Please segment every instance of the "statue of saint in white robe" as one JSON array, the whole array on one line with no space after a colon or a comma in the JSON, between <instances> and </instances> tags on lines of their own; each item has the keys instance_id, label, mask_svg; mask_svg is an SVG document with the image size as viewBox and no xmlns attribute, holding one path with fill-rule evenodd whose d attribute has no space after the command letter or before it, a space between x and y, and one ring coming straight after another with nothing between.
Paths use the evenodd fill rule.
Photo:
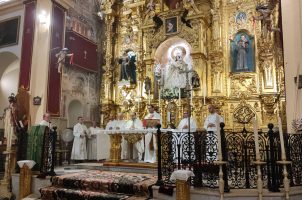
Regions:
<instances>
[{"instance_id":1,"label":"statue of saint in white robe","mask_svg":"<svg viewBox=\"0 0 302 200\"><path fill-rule=\"evenodd\" d=\"M124 158L125 159L137 159L140 161L142 160L142 156L144 152L144 140L142 137L142 139L134 144L133 149L133 156L134 157L130 158L130 150L131 152L130 146L126 140L124 140L124 145L125 143L124 150L122 147L122 155ZM128 120L125 126L125 129L129 130L142 129L143 129L143 124L141 120L136 118L135 120L129 119L131 120Z\"/></svg>"},{"instance_id":2,"label":"statue of saint in white robe","mask_svg":"<svg viewBox=\"0 0 302 200\"><path fill-rule=\"evenodd\" d=\"M88 135L88 130L86 126L83 124L78 123L74 126L73 130L74 140L71 155L71 160L83 160L87 159L86 139L86 137L87 133Z\"/></svg>"},{"instance_id":3,"label":"statue of saint in white robe","mask_svg":"<svg viewBox=\"0 0 302 200\"><path fill-rule=\"evenodd\" d=\"M5 108L4 126L4 137L6 138L7 142L7 149L11 149L12 144L14 144L17 138L15 131L15 121L14 117L16 116L15 113L15 109L16 109L12 103L6 110Z\"/></svg>"},{"instance_id":4,"label":"statue of saint in white robe","mask_svg":"<svg viewBox=\"0 0 302 200\"><path fill-rule=\"evenodd\" d=\"M155 135L152 133L147 133L145 136L145 152L144 161L147 162L153 163L156 162L156 154L157 148L156 135ZM158 113L154 111L153 113L150 113L146 115L144 119L155 119L160 120L160 123L162 123L162 119L159 113ZM151 144L152 141L153 143L153 145L149 145ZM149 147L152 146L153 146L153 149Z\"/></svg>"},{"instance_id":5,"label":"statue of saint in white robe","mask_svg":"<svg viewBox=\"0 0 302 200\"><path fill-rule=\"evenodd\" d=\"M187 70L188 66L182 59L183 58L179 58L174 61L175 60L170 60L166 67L167 67L167 72L165 80L164 87L166 89L181 88L185 88L186 84L186 74L184 73L183 72Z\"/></svg>"},{"instance_id":6,"label":"statue of saint in white robe","mask_svg":"<svg viewBox=\"0 0 302 200\"><path fill-rule=\"evenodd\" d=\"M221 122L224 122L223 118L219 115L216 113L212 113L214 114L209 114L207 118L205 120L204 127L207 131L206 144L208 144L206 147L206 161L210 162L211 161L217 160L217 147L218 143L217 138L217 129L218 131L217 125L218 127ZM214 150L214 156L211 157L209 152L213 152ZM212 123L213 127L209 127ZM217 145L214 145L215 144Z\"/></svg>"},{"instance_id":7,"label":"statue of saint in white robe","mask_svg":"<svg viewBox=\"0 0 302 200\"><path fill-rule=\"evenodd\" d=\"M98 127L90 127L87 136L87 154L88 160L97 160L97 134L100 133L100 128Z\"/></svg>"}]
</instances>

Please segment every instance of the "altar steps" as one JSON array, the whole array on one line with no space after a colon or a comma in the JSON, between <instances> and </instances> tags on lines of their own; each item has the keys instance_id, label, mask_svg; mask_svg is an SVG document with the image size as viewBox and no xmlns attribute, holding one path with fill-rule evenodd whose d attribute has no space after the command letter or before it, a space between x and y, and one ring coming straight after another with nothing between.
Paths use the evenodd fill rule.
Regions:
<instances>
[{"instance_id":1,"label":"altar steps","mask_svg":"<svg viewBox=\"0 0 302 200\"><path fill-rule=\"evenodd\" d=\"M67 174L53 177L52 182L52 186L45 187L40 190L42 200L74 199L81 200L138 200L147 199L150 195L152 190L151 186L155 184L157 177L153 175L147 174L132 173L120 172L106 171L96 170L88 170L90 171L78 172L80 173Z\"/></svg>"},{"instance_id":2,"label":"altar steps","mask_svg":"<svg viewBox=\"0 0 302 200\"><path fill-rule=\"evenodd\" d=\"M131 173L150 174L157 175L157 168L154 168L154 164L144 163L121 163L118 165L113 166L109 163L94 163L88 162L90 163L85 163L71 164L67 166L60 167L55 170L57 174L61 175L71 170L100 170L104 171L121 172Z\"/></svg>"}]
</instances>

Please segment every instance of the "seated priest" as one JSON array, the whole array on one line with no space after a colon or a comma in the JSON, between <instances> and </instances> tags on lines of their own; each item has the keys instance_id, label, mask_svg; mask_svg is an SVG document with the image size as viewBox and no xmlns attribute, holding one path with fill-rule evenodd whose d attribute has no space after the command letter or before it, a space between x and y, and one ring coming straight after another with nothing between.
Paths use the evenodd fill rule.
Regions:
<instances>
[{"instance_id":1,"label":"seated priest","mask_svg":"<svg viewBox=\"0 0 302 200\"><path fill-rule=\"evenodd\" d=\"M197 128L197 124L195 119L191 117L190 118L190 124L189 121L189 113L186 109L183 113L183 119L180 121L178 126L177 129L181 131L184 130L184 131L188 131L189 127L189 123L190 125L190 131L195 132Z\"/></svg>"},{"instance_id":2,"label":"seated priest","mask_svg":"<svg viewBox=\"0 0 302 200\"><path fill-rule=\"evenodd\" d=\"M115 117L114 114L110 114L109 117L109 121L106 126L105 129L107 130L111 130L115 129L116 123Z\"/></svg>"},{"instance_id":3,"label":"seated priest","mask_svg":"<svg viewBox=\"0 0 302 200\"><path fill-rule=\"evenodd\" d=\"M124 151L123 149L122 154L124 154L124 158L125 157L133 159L137 159L140 161L142 161L142 156L144 152L144 142L143 137L142 139L136 142L133 146L126 141L127 143L127 147L129 148L124 148ZM126 129L128 130L143 129L143 124L141 120L137 118L136 113L132 111L130 115L131 119L127 121L125 128ZM131 157L130 155L132 154L133 156Z\"/></svg>"},{"instance_id":4,"label":"seated priest","mask_svg":"<svg viewBox=\"0 0 302 200\"><path fill-rule=\"evenodd\" d=\"M88 160L97 160L97 135L100 131L100 129L97 125L96 121L94 121L93 120L92 125L89 129L87 136L87 154Z\"/></svg>"},{"instance_id":5,"label":"seated priest","mask_svg":"<svg viewBox=\"0 0 302 200\"><path fill-rule=\"evenodd\" d=\"M144 161L147 162L153 163L156 162L156 152L157 148L156 135L155 135L152 133L147 133L145 136L145 154ZM145 116L144 120L153 119L159 120L160 124L162 123L162 119L159 113L156 112L153 105L148 105L148 111L149 113Z\"/></svg>"},{"instance_id":6,"label":"seated priest","mask_svg":"<svg viewBox=\"0 0 302 200\"><path fill-rule=\"evenodd\" d=\"M83 124L83 117L79 116L78 119L78 123L74 126L73 131L74 138L72 150L71 155L71 160L80 161L86 160L87 158L86 139L87 133L88 135L88 130L86 126L86 125Z\"/></svg>"}]
</instances>

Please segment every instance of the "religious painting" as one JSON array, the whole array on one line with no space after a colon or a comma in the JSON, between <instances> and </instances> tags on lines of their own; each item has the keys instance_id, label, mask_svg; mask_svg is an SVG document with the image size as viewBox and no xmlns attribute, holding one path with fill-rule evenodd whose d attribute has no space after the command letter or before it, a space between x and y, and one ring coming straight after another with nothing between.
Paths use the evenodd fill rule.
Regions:
<instances>
[{"instance_id":1,"label":"religious painting","mask_svg":"<svg viewBox=\"0 0 302 200\"><path fill-rule=\"evenodd\" d=\"M232 72L254 72L255 70L254 63L254 38L246 33L244 32L238 32L235 36L233 40L232 38L230 43L231 47L230 46L231 53L231 60Z\"/></svg>"},{"instance_id":2,"label":"religious painting","mask_svg":"<svg viewBox=\"0 0 302 200\"><path fill-rule=\"evenodd\" d=\"M19 32L20 20L20 16L12 18L11 18L0 22L0 48L1 48L18 44Z\"/></svg>"},{"instance_id":3,"label":"religious painting","mask_svg":"<svg viewBox=\"0 0 302 200\"><path fill-rule=\"evenodd\" d=\"M178 18L176 17L170 17L172 18L167 18L165 21L165 26L166 34L172 34L177 33L178 27Z\"/></svg>"},{"instance_id":4,"label":"religious painting","mask_svg":"<svg viewBox=\"0 0 302 200\"><path fill-rule=\"evenodd\" d=\"M247 14L244 12L238 12L236 16L235 17L235 22L240 25L241 25L247 22Z\"/></svg>"},{"instance_id":5,"label":"religious painting","mask_svg":"<svg viewBox=\"0 0 302 200\"><path fill-rule=\"evenodd\" d=\"M130 49L128 49L124 51L122 56L119 58L118 62L120 65L120 79L119 77L120 84L125 85L136 84L136 55L134 51Z\"/></svg>"}]
</instances>

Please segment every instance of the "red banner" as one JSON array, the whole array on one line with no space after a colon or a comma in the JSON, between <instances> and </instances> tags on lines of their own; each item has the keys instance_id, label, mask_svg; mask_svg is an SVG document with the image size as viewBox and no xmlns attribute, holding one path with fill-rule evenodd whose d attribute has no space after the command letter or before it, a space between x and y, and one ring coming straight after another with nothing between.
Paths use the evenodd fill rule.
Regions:
<instances>
[{"instance_id":1,"label":"red banner","mask_svg":"<svg viewBox=\"0 0 302 200\"><path fill-rule=\"evenodd\" d=\"M65 46L69 49L69 53L73 53L74 54L73 59L73 66L77 67L91 71L96 72L98 71L97 60L97 46L95 43L79 34L72 31L67 31L66 34L65 42Z\"/></svg>"},{"instance_id":2,"label":"red banner","mask_svg":"<svg viewBox=\"0 0 302 200\"><path fill-rule=\"evenodd\" d=\"M61 73L58 73L58 59L55 55L60 52L60 51L63 47L64 32L65 10L60 6L54 3L53 6L52 16L51 23L51 31L52 29L51 36L50 49L49 66L48 85L47 108L47 112L48 112L53 116L59 116L60 114L60 107L61 85Z\"/></svg>"},{"instance_id":3,"label":"red banner","mask_svg":"<svg viewBox=\"0 0 302 200\"><path fill-rule=\"evenodd\" d=\"M35 26L35 22L36 14L35 16L36 8L36 1L28 1L26 2L25 3L25 11L24 18L23 35L22 41L21 58L20 67L19 84L19 88L24 88L22 89L29 90L30 88L30 84L31 66L33 45Z\"/></svg>"}]
</instances>

